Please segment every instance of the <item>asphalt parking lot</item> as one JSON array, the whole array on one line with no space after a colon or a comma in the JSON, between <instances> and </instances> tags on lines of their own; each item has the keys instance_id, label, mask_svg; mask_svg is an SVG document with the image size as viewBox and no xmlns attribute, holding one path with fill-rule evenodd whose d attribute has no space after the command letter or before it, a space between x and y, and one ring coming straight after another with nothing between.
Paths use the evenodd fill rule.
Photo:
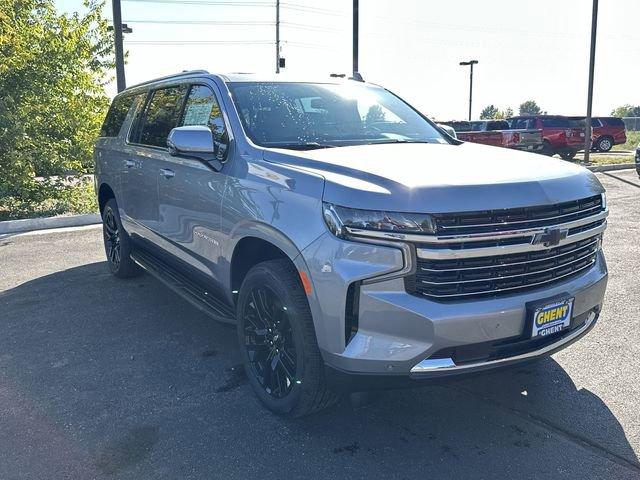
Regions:
<instances>
[{"instance_id":1,"label":"asphalt parking lot","mask_svg":"<svg viewBox=\"0 0 640 480\"><path fill-rule=\"evenodd\" d=\"M299 420L285 420L271 415L257 403L240 369L234 329L214 323L148 275L129 281L116 280L107 272L99 229L95 227L0 237L0 479L189 479L314 478L633 479L640 477L640 181L634 170L597 174L607 189L611 215L604 245L611 274L604 312L594 330L579 343L534 365L443 384L386 393L371 403L358 406L347 400L329 411Z\"/></svg>"}]
</instances>

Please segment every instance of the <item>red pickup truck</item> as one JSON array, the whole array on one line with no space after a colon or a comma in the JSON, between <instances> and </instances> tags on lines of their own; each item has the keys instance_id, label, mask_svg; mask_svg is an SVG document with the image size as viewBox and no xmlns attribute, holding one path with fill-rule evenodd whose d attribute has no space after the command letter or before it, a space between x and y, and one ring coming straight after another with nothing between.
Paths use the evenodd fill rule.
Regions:
<instances>
[{"instance_id":1,"label":"red pickup truck","mask_svg":"<svg viewBox=\"0 0 640 480\"><path fill-rule=\"evenodd\" d=\"M609 152L614 145L623 144L627 141L625 124L621 118L611 117L592 117L592 149L603 152ZM569 117L584 128L585 124L585 117Z\"/></svg>"},{"instance_id":2,"label":"red pickup truck","mask_svg":"<svg viewBox=\"0 0 640 480\"><path fill-rule=\"evenodd\" d=\"M506 119L511 129L538 129L542 130L543 146L541 153L548 155L559 154L564 160L570 160L575 157L576 153L583 148L585 140L584 135L584 128L579 127L568 117L552 115L538 115L534 116L520 116Z\"/></svg>"},{"instance_id":3,"label":"red pickup truck","mask_svg":"<svg viewBox=\"0 0 640 480\"><path fill-rule=\"evenodd\" d=\"M540 130L532 129L513 130L505 120L482 120L470 122L462 121L438 122L454 128L458 139L475 143L479 143L494 146L510 148L535 152L542 149L542 138Z\"/></svg>"}]
</instances>

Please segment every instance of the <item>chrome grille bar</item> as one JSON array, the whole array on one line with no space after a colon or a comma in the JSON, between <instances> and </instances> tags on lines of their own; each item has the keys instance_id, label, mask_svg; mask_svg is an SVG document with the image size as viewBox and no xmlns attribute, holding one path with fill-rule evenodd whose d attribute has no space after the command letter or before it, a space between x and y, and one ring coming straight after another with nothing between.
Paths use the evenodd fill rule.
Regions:
<instances>
[{"instance_id":1,"label":"chrome grille bar","mask_svg":"<svg viewBox=\"0 0 640 480\"><path fill-rule=\"evenodd\" d=\"M421 271L434 272L445 272L456 271L475 270L497 268L513 266L518 265L529 264L537 262L542 262L558 258L564 256L575 254L575 251L569 251L561 254L545 257L539 259L528 261L505 263L498 263L491 265L472 267L445 268L441 269L433 269L425 267L420 267ZM589 248L594 245L598 244L601 240L597 239L577 249L581 250Z\"/></svg>"},{"instance_id":2,"label":"chrome grille bar","mask_svg":"<svg viewBox=\"0 0 640 480\"><path fill-rule=\"evenodd\" d=\"M495 281L528 276L540 274L556 270L570 266L573 264L592 256L598 251L596 250L564 264L541 270L519 274L503 276L488 277L470 280L463 280L439 282L435 282L424 280L420 280L420 283L432 285L446 285L476 283L480 282ZM534 262L526 262L524 263L530 264Z\"/></svg>"},{"instance_id":3,"label":"chrome grille bar","mask_svg":"<svg viewBox=\"0 0 640 480\"><path fill-rule=\"evenodd\" d=\"M447 298L471 296L476 296L490 294L497 294L497 293L529 288L557 281L563 278L574 275L579 272L591 267L596 262L595 257L590 263L574 271L568 273L545 281L532 283L522 286L517 286L477 292L458 293L450 294L427 294L423 293L422 295L426 297L441 298Z\"/></svg>"}]
</instances>

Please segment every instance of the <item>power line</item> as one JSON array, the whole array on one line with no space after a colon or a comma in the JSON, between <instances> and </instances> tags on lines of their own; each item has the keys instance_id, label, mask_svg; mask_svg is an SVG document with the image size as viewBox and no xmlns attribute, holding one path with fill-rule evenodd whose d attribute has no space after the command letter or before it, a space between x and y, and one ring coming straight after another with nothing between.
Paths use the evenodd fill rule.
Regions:
<instances>
[{"instance_id":1,"label":"power line","mask_svg":"<svg viewBox=\"0 0 640 480\"><path fill-rule=\"evenodd\" d=\"M312 7L304 5L297 4L286 2L282 2L281 6L290 10L298 11L308 13L312 13L331 16L346 16L347 14L343 12L337 12L332 10L316 7Z\"/></svg>"}]
</instances>

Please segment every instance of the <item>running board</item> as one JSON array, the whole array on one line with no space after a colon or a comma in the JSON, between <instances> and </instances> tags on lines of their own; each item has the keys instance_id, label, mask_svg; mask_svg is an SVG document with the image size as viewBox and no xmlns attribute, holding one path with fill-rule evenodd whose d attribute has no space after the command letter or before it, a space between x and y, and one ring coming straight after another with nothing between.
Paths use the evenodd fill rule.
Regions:
<instances>
[{"instance_id":1,"label":"running board","mask_svg":"<svg viewBox=\"0 0 640 480\"><path fill-rule=\"evenodd\" d=\"M215 296L215 294L200 286L191 280L185 275L146 251L141 249L137 249L131 253L131 258L140 266L194 306L213 318L218 321L226 323L235 323L235 315L233 309L227 304Z\"/></svg>"}]
</instances>

